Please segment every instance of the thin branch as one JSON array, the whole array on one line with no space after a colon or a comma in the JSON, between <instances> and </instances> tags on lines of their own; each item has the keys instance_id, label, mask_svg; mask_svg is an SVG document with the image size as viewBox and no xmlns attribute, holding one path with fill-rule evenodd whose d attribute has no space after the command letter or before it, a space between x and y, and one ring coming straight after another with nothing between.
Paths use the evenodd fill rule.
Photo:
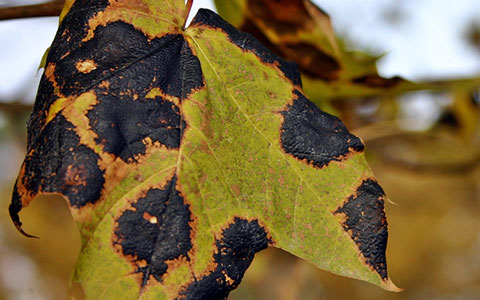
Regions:
<instances>
[{"instance_id":1,"label":"thin branch","mask_svg":"<svg viewBox=\"0 0 480 300\"><path fill-rule=\"evenodd\" d=\"M0 8L0 20L5 20L23 18L43 17L52 16L59 16L62 10L64 5L64 1L54 1L41 4L33 5L18 6L8 7L4 7Z\"/></svg>"},{"instance_id":2,"label":"thin branch","mask_svg":"<svg viewBox=\"0 0 480 300\"><path fill-rule=\"evenodd\" d=\"M30 105L17 102L4 102L0 101L0 111L8 115L14 115L16 116L30 113L32 109L33 105Z\"/></svg>"}]
</instances>

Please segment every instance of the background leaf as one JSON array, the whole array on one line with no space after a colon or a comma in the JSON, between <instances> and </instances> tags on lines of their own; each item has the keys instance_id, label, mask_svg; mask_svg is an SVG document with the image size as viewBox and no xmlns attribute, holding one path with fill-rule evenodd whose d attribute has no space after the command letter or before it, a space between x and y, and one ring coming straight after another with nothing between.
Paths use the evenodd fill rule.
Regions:
<instances>
[{"instance_id":1,"label":"background leaf","mask_svg":"<svg viewBox=\"0 0 480 300\"><path fill-rule=\"evenodd\" d=\"M305 91L317 105L324 108L332 99L353 96L357 97L377 95L391 89L412 89L415 85L397 77L387 79L378 75L375 62L380 58L358 51L348 51L341 41L337 39L332 27L329 15L309 0L282 1L260 0L262 1L235 0L230 2L215 1L220 15L241 30L252 34L277 55L297 63L301 71Z\"/></svg>"}]
</instances>

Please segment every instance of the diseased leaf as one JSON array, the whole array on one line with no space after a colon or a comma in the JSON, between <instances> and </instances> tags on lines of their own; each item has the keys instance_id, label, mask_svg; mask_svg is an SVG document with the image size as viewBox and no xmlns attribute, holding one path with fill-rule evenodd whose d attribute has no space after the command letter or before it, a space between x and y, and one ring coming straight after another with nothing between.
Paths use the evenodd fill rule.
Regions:
<instances>
[{"instance_id":1,"label":"diseased leaf","mask_svg":"<svg viewBox=\"0 0 480 300\"><path fill-rule=\"evenodd\" d=\"M48 54L34 109L29 122L27 155L14 188L10 214L17 227L22 231L18 213L39 194L61 194L67 200L82 237L82 248L73 277L84 289L87 299L223 299L239 284L255 253L269 246L281 248L335 273L365 280L391 290L396 289L387 276L385 255L387 225L383 209L385 196L365 162L361 140L348 132L339 119L323 112L304 96L297 67L273 54L250 35L238 31L210 10L200 10L188 29L182 29L187 13L183 0L157 1L128 0L91 2L78 0L67 2L58 32Z\"/></svg>"},{"instance_id":2,"label":"diseased leaf","mask_svg":"<svg viewBox=\"0 0 480 300\"><path fill-rule=\"evenodd\" d=\"M298 0L290 1L277 1L267 0L261 1L235 0L231 3L223 1L216 1L216 5L220 13L236 27L251 33L264 44L281 56L297 62L301 71L313 77L328 81L338 79L341 68L339 59L340 51L328 15L309 1ZM231 9L236 6L241 9Z\"/></svg>"},{"instance_id":3,"label":"diseased leaf","mask_svg":"<svg viewBox=\"0 0 480 300\"><path fill-rule=\"evenodd\" d=\"M216 0L216 5L221 16L241 30L252 34L262 43L281 57L296 62L299 66L302 76L305 91L318 106L326 105L322 101L336 98L369 96L383 93L387 90L406 90L414 88L414 84L403 80L398 77L387 79L378 75L375 64L379 57L373 57L364 53L347 51L343 45L336 40L328 14L316 6L309 0L238 0L226 1Z\"/></svg>"}]
</instances>

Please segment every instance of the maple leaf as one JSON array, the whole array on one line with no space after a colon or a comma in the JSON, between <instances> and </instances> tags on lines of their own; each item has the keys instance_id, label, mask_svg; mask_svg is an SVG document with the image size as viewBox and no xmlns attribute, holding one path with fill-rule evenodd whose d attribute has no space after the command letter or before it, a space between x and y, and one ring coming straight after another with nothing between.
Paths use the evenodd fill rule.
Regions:
<instances>
[{"instance_id":1,"label":"maple leaf","mask_svg":"<svg viewBox=\"0 0 480 300\"><path fill-rule=\"evenodd\" d=\"M361 140L349 132L339 119L323 112L304 96L297 66L277 57L250 35L239 31L210 10L200 10L188 28L183 28L189 9L182 0L158 1L125 0L121 1L77 1L67 1L56 37L49 51L34 108L28 126L28 150L14 189L10 213L17 228L23 232L18 213L39 194L61 194L67 201L82 238L82 247L73 278L83 287L87 299L224 299L239 284L255 253L269 246L281 248L335 273L365 280L395 290L387 275L385 255L387 225L383 209L385 196L365 162Z\"/></svg>"}]
</instances>

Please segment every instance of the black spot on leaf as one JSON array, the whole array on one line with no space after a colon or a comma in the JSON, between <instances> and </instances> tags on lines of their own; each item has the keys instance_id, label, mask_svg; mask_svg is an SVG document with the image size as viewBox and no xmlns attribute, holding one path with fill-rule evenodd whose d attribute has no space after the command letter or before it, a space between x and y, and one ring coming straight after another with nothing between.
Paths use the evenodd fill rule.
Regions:
<instances>
[{"instance_id":1,"label":"black spot on leaf","mask_svg":"<svg viewBox=\"0 0 480 300\"><path fill-rule=\"evenodd\" d=\"M146 147L143 140L148 137L154 142L159 142L169 148L178 148L182 137L183 130L187 124L182 120L179 108L173 103L158 96L154 99L142 99L133 100L126 96L117 96L110 94L103 94L98 96L99 102L87 115L90 121L90 126L98 135L96 142L104 146L103 150L119 157L126 162L131 161L135 161L137 155L141 155L145 153Z\"/></svg>"},{"instance_id":2,"label":"black spot on leaf","mask_svg":"<svg viewBox=\"0 0 480 300\"><path fill-rule=\"evenodd\" d=\"M218 28L224 31L228 36L231 42L232 42L239 47L244 50L253 52L262 62L272 64L277 64L278 67L291 82L296 85L301 85L300 73L296 64L296 63L287 61L277 56L250 34L238 30L214 12L207 9L200 9L192 21L191 26L198 25L205 25L214 28Z\"/></svg>"},{"instance_id":3,"label":"black spot on leaf","mask_svg":"<svg viewBox=\"0 0 480 300\"><path fill-rule=\"evenodd\" d=\"M176 183L176 176L166 185L165 189L150 189L145 196L132 205L132 209L128 209L118 218L115 232L116 238L114 244L120 245L124 256L132 256L132 261L137 267L137 272L143 273L142 287L146 285L151 276L160 282L168 267L165 261L187 256L188 251L192 248L190 237L191 228L189 224L191 220L191 215L188 204L185 204L182 197L175 187Z\"/></svg>"},{"instance_id":4,"label":"black spot on leaf","mask_svg":"<svg viewBox=\"0 0 480 300\"><path fill-rule=\"evenodd\" d=\"M255 253L266 248L271 243L264 228L260 226L257 220L250 221L236 217L231 225L223 231L221 239L216 241L217 252L214 255L214 260L217 264L216 269L207 275L195 281L184 290L178 299L193 300L214 300L227 299L229 292L237 287L240 283L246 270L253 260Z\"/></svg>"},{"instance_id":5,"label":"black spot on leaf","mask_svg":"<svg viewBox=\"0 0 480 300\"><path fill-rule=\"evenodd\" d=\"M196 58L182 35L173 34L151 40L140 31L135 29L132 25L119 21L97 28L92 39L71 50L69 54L56 63L55 76L63 94L68 95L78 95L88 90L93 90L97 96L98 102L88 113L91 128L99 135L95 142L104 146L105 151L114 154L127 162L136 161L136 156L145 154L146 147L143 140L148 137L154 142L158 142L170 148L178 148L186 123L182 121L180 110L176 105L159 96L154 99L146 99L147 94L154 88L158 88L166 94L185 99L193 90L203 86L203 79L199 62ZM86 62L88 71L78 67Z\"/></svg>"},{"instance_id":6,"label":"black spot on leaf","mask_svg":"<svg viewBox=\"0 0 480 300\"><path fill-rule=\"evenodd\" d=\"M349 232L369 265L378 272L382 279L387 279L387 272L385 252L388 237L387 224L384 211L384 192L377 182L371 179L362 182L355 195L353 195L346 201L344 205L335 211L335 214L343 214L347 217L343 225L344 229Z\"/></svg>"},{"instance_id":7,"label":"black spot on leaf","mask_svg":"<svg viewBox=\"0 0 480 300\"><path fill-rule=\"evenodd\" d=\"M75 133L73 124L67 121L62 115L58 115L50 122L44 128L36 141L31 148L32 154L27 157L24 162L25 166L25 174L21 179L24 187L31 192L36 192L40 191L61 193L67 197L71 206L77 207L81 207L89 203L94 203L99 199L102 188L105 181L103 171L101 171L97 164L100 157L89 148L81 144L78 135Z\"/></svg>"},{"instance_id":8,"label":"black spot on leaf","mask_svg":"<svg viewBox=\"0 0 480 300\"><path fill-rule=\"evenodd\" d=\"M69 51L76 49L80 45L82 40L86 37L89 27L88 23L90 19L107 8L109 4L109 0L99 0L95 1L87 0L75 0L69 11L65 16L60 25L47 57L47 62L51 61L56 62L60 61Z\"/></svg>"},{"instance_id":9,"label":"black spot on leaf","mask_svg":"<svg viewBox=\"0 0 480 300\"><path fill-rule=\"evenodd\" d=\"M48 51L47 60L47 66L49 62L58 63L68 53L77 49L82 40L86 35L89 27L88 20L106 8L109 4L109 0L99 0L94 2L87 0L76 0L65 17L60 25L52 45ZM28 122L28 148L30 148L40 134L40 130L44 125L47 113L51 105L59 98L51 82L46 77L43 73L40 83L36 99L32 113ZM56 76L56 80L61 80L66 71L62 69L60 76Z\"/></svg>"},{"instance_id":10,"label":"black spot on leaf","mask_svg":"<svg viewBox=\"0 0 480 300\"><path fill-rule=\"evenodd\" d=\"M163 37L150 40L146 35L129 24L121 21L117 21L104 26L100 26L95 29L93 38L85 42L80 42L76 48L70 50L68 54L56 61L55 77L65 95L78 95L91 88L100 89L104 80L109 81L109 86L103 88L116 95L123 94L132 97L136 95L143 97L153 88L159 87L164 93L185 99L192 91L204 85L199 61L193 54L183 36L178 34L170 34ZM87 72L77 66L83 62L89 62L93 67Z\"/></svg>"},{"instance_id":11,"label":"black spot on leaf","mask_svg":"<svg viewBox=\"0 0 480 300\"><path fill-rule=\"evenodd\" d=\"M284 120L282 127L281 138L281 142L283 147L286 152L301 160L305 160L317 167L322 167L326 165L331 161L341 161L342 157L353 151L363 151L364 146L361 140L349 132L343 123L336 117L328 114L322 111L314 104L299 92L295 90L295 94L298 98L283 112Z\"/></svg>"}]
</instances>

